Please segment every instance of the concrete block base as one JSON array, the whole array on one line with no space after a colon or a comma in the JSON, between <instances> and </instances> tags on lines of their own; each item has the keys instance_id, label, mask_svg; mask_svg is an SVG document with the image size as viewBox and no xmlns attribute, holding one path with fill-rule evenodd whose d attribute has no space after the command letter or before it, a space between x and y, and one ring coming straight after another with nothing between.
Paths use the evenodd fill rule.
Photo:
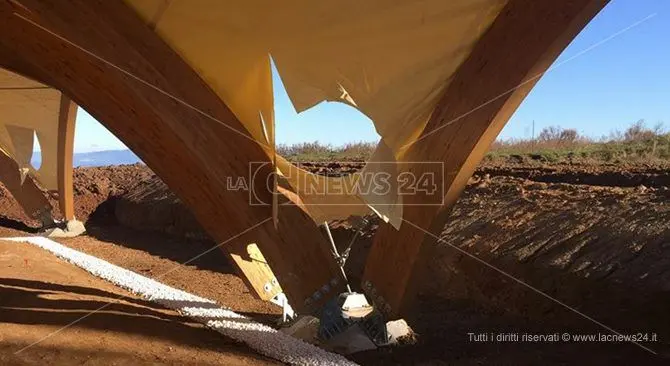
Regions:
<instances>
[{"instance_id":1,"label":"concrete block base","mask_svg":"<svg viewBox=\"0 0 670 366\"><path fill-rule=\"evenodd\" d=\"M75 237L87 232L83 223L77 220L70 220L63 226L60 225L56 227L48 229L40 233L41 236L52 238L62 238Z\"/></svg>"}]
</instances>

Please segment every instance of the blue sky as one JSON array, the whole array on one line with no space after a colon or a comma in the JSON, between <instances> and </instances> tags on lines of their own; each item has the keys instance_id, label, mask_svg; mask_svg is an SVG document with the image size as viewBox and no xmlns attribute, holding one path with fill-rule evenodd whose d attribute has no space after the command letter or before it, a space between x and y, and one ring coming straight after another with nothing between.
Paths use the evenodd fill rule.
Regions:
<instances>
[{"instance_id":1,"label":"blue sky","mask_svg":"<svg viewBox=\"0 0 670 366\"><path fill-rule=\"evenodd\" d=\"M651 126L662 121L670 129L670 0L613 0L581 33L560 56L552 70L543 76L501 133L500 138L531 138L531 127L534 120L536 133L544 127L552 125L576 129L582 134L595 137L606 135L615 130L623 130L638 119L644 119ZM298 115L291 106L279 79L274 77L278 144L314 141L336 145L357 141L373 141L379 139L370 120L354 109L339 103L323 103ZM123 144L84 111L79 111L75 139L75 152L84 152L126 148ZM646 18L646 20L624 32L621 31Z\"/></svg>"}]
</instances>

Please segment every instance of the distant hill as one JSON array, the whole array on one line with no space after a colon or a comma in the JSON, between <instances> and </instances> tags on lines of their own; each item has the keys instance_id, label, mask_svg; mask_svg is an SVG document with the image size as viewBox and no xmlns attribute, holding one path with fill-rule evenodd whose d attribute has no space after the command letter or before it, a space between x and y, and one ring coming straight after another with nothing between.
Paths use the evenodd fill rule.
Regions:
<instances>
[{"instance_id":1,"label":"distant hill","mask_svg":"<svg viewBox=\"0 0 670 366\"><path fill-rule=\"evenodd\" d=\"M82 153L75 153L73 158L75 167L90 167L114 165L131 164L142 162L132 151L125 149L127 150L112 150L92 152ZM39 166L41 163L41 155L38 153L34 153L33 158L31 162L33 166Z\"/></svg>"}]
</instances>

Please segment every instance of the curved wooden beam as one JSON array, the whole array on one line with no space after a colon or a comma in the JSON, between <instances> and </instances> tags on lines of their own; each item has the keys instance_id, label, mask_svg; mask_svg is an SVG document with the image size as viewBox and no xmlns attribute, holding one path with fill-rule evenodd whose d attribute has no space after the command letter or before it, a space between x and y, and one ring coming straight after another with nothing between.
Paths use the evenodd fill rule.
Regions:
<instances>
[{"instance_id":1,"label":"curved wooden beam","mask_svg":"<svg viewBox=\"0 0 670 366\"><path fill-rule=\"evenodd\" d=\"M75 219L74 207L73 180L73 165L74 133L77 109L77 105L62 93L61 98L58 123L58 136L57 149L58 153L57 160L57 173L59 202L59 206L61 213L66 221L70 221Z\"/></svg>"},{"instance_id":2,"label":"curved wooden beam","mask_svg":"<svg viewBox=\"0 0 670 366\"><path fill-rule=\"evenodd\" d=\"M327 295L311 304L304 301L329 283L328 290L338 293L344 289L344 283L324 237L310 218L295 206L282 206L280 223L276 229L271 220L272 214L270 205L249 205L249 192L228 188L227 181L249 180L250 163L259 162L256 181L250 182L262 202L272 202L272 194L265 189L265 180L273 171L268 157L252 139L234 115L201 78L128 7L120 1L68 0L53 2L42 0L23 0L19 2L0 1L0 65L40 80L61 90L107 127L151 167L190 208L208 233L229 252L244 274L248 284L264 299L272 297L280 289L268 276L267 267L255 265L251 243L257 244L295 308L304 313L314 310Z\"/></svg>"},{"instance_id":3,"label":"curved wooden beam","mask_svg":"<svg viewBox=\"0 0 670 366\"><path fill-rule=\"evenodd\" d=\"M388 225L382 225L376 235L367 261L363 279L363 287L375 303L391 318L398 317L406 310L414 297L415 283L422 279L422 263L428 252L436 243L435 236L439 236L446 222L451 208L464 188L467 181L502 128L539 78L575 36L606 4L608 0L568 0L562 1L510 0L489 29L475 46L471 54L455 74L419 141L408 148L408 161L444 163L444 178L441 183L445 193L443 206L414 206L422 203L422 197L407 196L403 223L399 232ZM425 165L413 164L404 168L419 177L425 169Z\"/></svg>"}]
</instances>

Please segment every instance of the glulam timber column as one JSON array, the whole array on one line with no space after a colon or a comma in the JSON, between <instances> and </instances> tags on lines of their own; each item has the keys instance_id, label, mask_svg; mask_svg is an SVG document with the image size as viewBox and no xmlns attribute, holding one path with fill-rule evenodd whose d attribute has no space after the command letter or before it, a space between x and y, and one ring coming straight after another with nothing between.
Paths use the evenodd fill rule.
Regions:
<instances>
[{"instance_id":1,"label":"glulam timber column","mask_svg":"<svg viewBox=\"0 0 670 366\"><path fill-rule=\"evenodd\" d=\"M62 93L61 96L59 115L58 124L57 173L59 200L59 207L65 221L70 221L75 219L74 208L73 180L73 164L74 134L77 109L77 105Z\"/></svg>"},{"instance_id":2,"label":"glulam timber column","mask_svg":"<svg viewBox=\"0 0 670 366\"><path fill-rule=\"evenodd\" d=\"M294 308L303 313L314 311L324 300L344 290L343 279L323 235L309 217L296 206L283 206L277 228L272 221L272 208L268 205L249 205L249 191L230 189L226 182L249 179L249 164L261 162L254 181L249 182L261 202L272 203L272 193L265 188L266 179L273 171L270 160L229 109L196 73L126 5L119 1L65 0L55 2L43 0L0 1L0 66L16 71L59 89L103 124L139 156L175 193L193 212L203 227L232 258L243 273L248 285L262 298L270 298L280 289L267 275L273 272ZM261 263L253 244L258 248L272 269ZM222 68L227 60L221 60Z\"/></svg>"},{"instance_id":3,"label":"glulam timber column","mask_svg":"<svg viewBox=\"0 0 670 366\"><path fill-rule=\"evenodd\" d=\"M607 0L510 0L475 46L471 54L456 72L419 140L407 149L408 161L427 162L444 162L443 186L445 194L442 206L415 206L422 203L415 197L406 195L402 227L398 231L386 224L381 225L373 241L361 285L370 299L390 318L399 317L409 309L419 281L423 280L424 261L434 246L448 218L450 209L456 201L476 167L502 128L539 78L583 27L606 5ZM411 163L402 169L420 176L425 166Z\"/></svg>"}]
</instances>

